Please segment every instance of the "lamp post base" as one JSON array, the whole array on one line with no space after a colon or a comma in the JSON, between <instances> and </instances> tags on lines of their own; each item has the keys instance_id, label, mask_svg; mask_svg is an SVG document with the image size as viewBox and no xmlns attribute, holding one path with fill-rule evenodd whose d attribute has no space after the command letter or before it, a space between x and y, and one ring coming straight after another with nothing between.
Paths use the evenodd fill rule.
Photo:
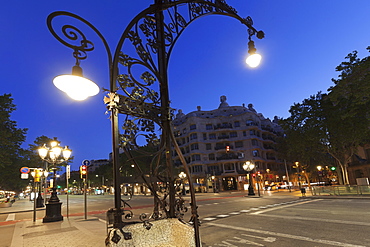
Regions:
<instances>
[{"instance_id":1,"label":"lamp post base","mask_svg":"<svg viewBox=\"0 0 370 247\"><path fill-rule=\"evenodd\" d=\"M43 223L61 221L63 221L63 217L61 214L61 207L62 203L60 202L50 202L46 204L46 215L43 219Z\"/></svg>"},{"instance_id":2,"label":"lamp post base","mask_svg":"<svg viewBox=\"0 0 370 247\"><path fill-rule=\"evenodd\" d=\"M254 196L255 195L253 187L249 186L248 189L248 196Z\"/></svg>"},{"instance_id":3,"label":"lamp post base","mask_svg":"<svg viewBox=\"0 0 370 247\"><path fill-rule=\"evenodd\" d=\"M44 207L43 200L42 196L41 195L40 193L36 199L36 208L40 208Z\"/></svg>"}]
</instances>

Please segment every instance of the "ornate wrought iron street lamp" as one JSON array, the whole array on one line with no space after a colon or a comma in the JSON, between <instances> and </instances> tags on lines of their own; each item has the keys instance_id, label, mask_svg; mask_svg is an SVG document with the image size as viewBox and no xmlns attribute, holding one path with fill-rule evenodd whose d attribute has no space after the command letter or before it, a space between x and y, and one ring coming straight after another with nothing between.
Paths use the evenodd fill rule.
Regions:
<instances>
[{"instance_id":1,"label":"ornate wrought iron street lamp","mask_svg":"<svg viewBox=\"0 0 370 247\"><path fill-rule=\"evenodd\" d=\"M63 216L61 214L61 203L57 195L56 177L56 173L57 165L62 163L66 161L70 158L72 151L66 146L65 148L61 148L58 141L54 140L50 142L50 146L48 148L45 143L43 146L38 149L38 151L40 158L50 164L49 168L53 169L53 186L51 196L46 206L46 215L43 219L43 222L52 222L59 221L63 220Z\"/></svg>"},{"instance_id":2,"label":"ornate wrought iron street lamp","mask_svg":"<svg viewBox=\"0 0 370 247\"><path fill-rule=\"evenodd\" d=\"M253 180L252 176L252 172L255 167L255 165L253 161L246 161L243 166L243 168L246 172L247 170L249 180L248 193L248 195L252 195L253 196L255 195L254 190Z\"/></svg>"},{"instance_id":3,"label":"ornate wrought iron street lamp","mask_svg":"<svg viewBox=\"0 0 370 247\"><path fill-rule=\"evenodd\" d=\"M189 183L191 198L191 216L189 222L194 227L194 241L196 246L200 246L199 231L199 223L192 179L186 162L175 140L171 127L172 111L169 98L167 70L170 56L176 42L186 28L194 21L204 16L211 15L222 15L231 17L239 21L247 27L249 42L249 53L253 55L256 51L251 37L256 36L261 40L264 36L264 32L255 30L251 17L243 18L238 15L235 9L230 6L223 0L154 0L154 3L140 13L128 24L119 41L113 55L107 42L101 33L88 21L72 13L60 11L50 14L47 20L48 28L55 38L63 44L72 49L76 63L73 68L72 75L56 77L53 84L73 98L79 100L98 93L98 88L92 81L84 79L82 83L70 80L82 77L81 61L87 58L87 52L94 50L94 45L79 28L69 24L63 25L58 34L52 22L55 18L63 16L71 17L80 21L94 31L102 41L108 56L109 75L110 87L104 101L111 114L112 144L114 191L114 208L107 211L113 219L113 228L110 232L107 241L117 243L121 241L122 237L126 240L133 239L131 234L125 227L129 224L121 219L123 215L127 220L132 216L130 211L126 211L121 204L121 193L119 171L119 145L123 148L126 154L141 174L142 178L154 196L154 209L150 219L140 217L146 228L150 229L152 224L148 222L164 218L179 218L183 220L184 202L175 187L176 176L173 171L171 152L175 151L183 164ZM153 155L152 169L149 177L144 174L130 151L138 148L137 137L144 136L147 142L158 147L158 152ZM118 126L118 120L119 114L124 114L123 133L119 133ZM85 85L90 88L88 94L80 85ZM161 193L158 193L159 183L161 184ZM164 171L158 172L161 167L165 167ZM81 96L76 90L83 92ZM161 130L160 139L158 134Z\"/></svg>"}]
</instances>

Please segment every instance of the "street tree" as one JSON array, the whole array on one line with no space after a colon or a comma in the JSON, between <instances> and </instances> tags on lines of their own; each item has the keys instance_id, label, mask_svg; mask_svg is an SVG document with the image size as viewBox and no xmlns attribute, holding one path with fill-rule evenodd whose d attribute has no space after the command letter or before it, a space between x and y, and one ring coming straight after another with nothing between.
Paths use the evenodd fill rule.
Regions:
<instances>
[{"instance_id":1,"label":"street tree","mask_svg":"<svg viewBox=\"0 0 370 247\"><path fill-rule=\"evenodd\" d=\"M322 106L322 102L323 94L319 91L316 95L310 96L310 98L303 100L302 103L295 103L289 110L291 116L285 119L281 119L279 123L284 130L285 136L279 139L278 150L288 162L294 163L298 161L300 166L300 169L305 171L306 175L311 174L316 170L316 165L320 164L324 164L328 162L327 156L324 150L324 146L321 139L326 135L326 131L324 123L325 115Z\"/></svg>"},{"instance_id":2,"label":"street tree","mask_svg":"<svg viewBox=\"0 0 370 247\"><path fill-rule=\"evenodd\" d=\"M370 58L358 59L356 50L347 56L345 61L340 64L335 70L342 73L337 78L332 81L336 84L328 89L329 93L325 94L318 93L317 95L304 100L302 103L293 105L290 110L291 115L289 118L281 120L281 125L285 131L286 137L282 142L286 152L286 156L293 161L293 159L300 160L307 164L312 164L320 162L327 162L331 163L334 159L341 172L342 183L349 184L348 169L348 165L359 146L363 145L370 142L370 67Z\"/></svg>"},{"instance_id":3,"label":"street tree","mask_svg":"<svg viewBox=\"0 0 370 247\"><path fill-rule=\"evenodd\" d=\"M24 186L26 182L20 179L20 168L26 165L25 150L21 148L22 143L24 142L26 138L27 128L17 128L17 122L11 119L11 114L16 110L16 106L13 102L13 99L10 94L5 94L0 96L0 170L1 168L0 177L0 185L1 189L21 191Z\"/></svg>"},{"instance_id":4,"label":"street tree","mask_svg":"<svg viewBox=\"0 0 370 247\"><path fill-rule=\"evenodd\" d=\"M366 57L360 60L357 56L357 51L354 51L345 58L346 60L336 67L336 71L341 72L337 79L333 79L335 85L328 90L330 92L325 100L325 106L327 109L327 125L329 130L327 150L334 157L342 171L345 183L348 184L348 164L353 156L357 151L359 146L370 143L370 57ZM367 49L370 50L369 46Z\"/></svg>"}]
</instances>

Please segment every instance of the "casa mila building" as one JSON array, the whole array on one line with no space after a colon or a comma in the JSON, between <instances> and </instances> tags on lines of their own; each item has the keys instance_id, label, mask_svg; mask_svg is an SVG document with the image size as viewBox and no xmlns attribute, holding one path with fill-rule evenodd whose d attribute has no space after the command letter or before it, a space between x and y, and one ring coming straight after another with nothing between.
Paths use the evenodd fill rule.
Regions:
<instances>
[{"instance_id":1,"label":"casa mila building","mask_svg":"<svg viewBox=\"0 0 370 247\"><path fill-rule=\"evenodd\" d=\"M256 182L256 176L261 185L266 183L283 181L285 173L285 167L283 162L279 158L275 148L275 138L283 132L277 122L277 116L272 122L269 118L264 118L261 113L257 113L252 104L239 106L229 106L226 100L226 96L220 96L221 103L217 109L208 111L204 111L198 106L196 111L185 114L180 110L177 113L173 122L174 133L178 144L185 158L192 176L196 180L195 189L199 192L213 192L229 190L244 190L248 182L247 173L243 168L243 164L249 160L253 160L256 166L252 172ZM180 160L174 151L173 158L175 165L181 166Z\"/></svg>"}]
</instances>

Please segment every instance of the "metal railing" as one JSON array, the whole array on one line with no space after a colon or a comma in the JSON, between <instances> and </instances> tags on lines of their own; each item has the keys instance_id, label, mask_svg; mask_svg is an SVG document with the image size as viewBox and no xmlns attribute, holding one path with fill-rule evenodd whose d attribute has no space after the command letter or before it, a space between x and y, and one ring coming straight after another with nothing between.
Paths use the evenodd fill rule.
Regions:
<instances>
[{"instance_id":1,"label":"metal railing","mask_svg":"<svg viewBox=\"0 0 370 247\"><path fill-rule=\"evenodd\" d=\"M317 196L325 195L340 196L370 196L370 186L350 185L341 185L337 186L313 186L312 189L312 195Z\"/></svg>"}]
</instances>

